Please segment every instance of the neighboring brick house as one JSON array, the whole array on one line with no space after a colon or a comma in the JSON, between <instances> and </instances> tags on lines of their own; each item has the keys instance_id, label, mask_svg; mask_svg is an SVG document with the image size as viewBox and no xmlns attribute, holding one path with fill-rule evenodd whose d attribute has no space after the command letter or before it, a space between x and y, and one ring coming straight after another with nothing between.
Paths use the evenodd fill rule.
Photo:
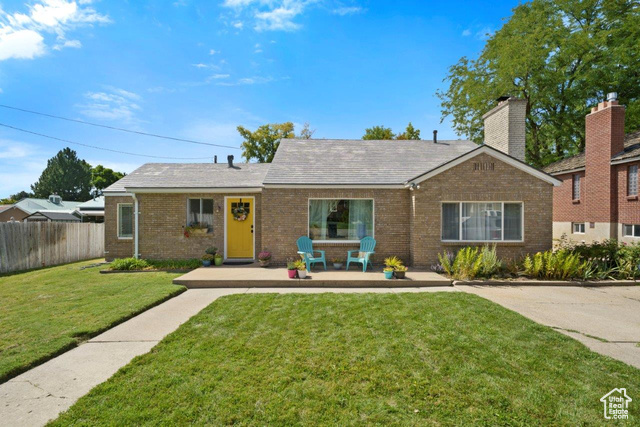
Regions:
<instances>
[{"instance_id":1,"label":"neighboring brick house","mask_svg":"<svg viewBox=\"0 0 640 427\"><path fill-rule=\"evenodd\" d=\"M638 199L638 171L640 164L640 132L624 135L625 107L617 103L616 94L609 94L607 101L599 103L585 118L585 151L574 156L554 163L546 167L545 171L563 181L561 185L554 188L553 215L554 239L559 239L563 236L572 241L579 242L590 242L614 239L627 243L640 242L640 203Z\"/></svg>"},{"instance_id":2,"label":"neighboring brick house","mask_svg":"<svg viewBox=\"0 0 640 427\"><path fill-rule=\"evenodd\" d=\"M404 140L382 141L346 140L282 140L271 164L232 164L232 157L227 164L146 164L105 190L106 259L136 255L143 258L191 258L201 256L207 247L216 246L226 259L254 259L260 250L273 252L273 262L279 265L297 256L296 238L307 235L313 239L315 248L326 250L328 259L345 258L347 250L356 249L362 236L373 236L377 242L375 262L380 263L385 257L396 255L412 265L427 266L437 262L437 253L470 245L495 243L501 256L513 258L550 248L552 244L552 188L561 182L524 163L524 101L504 97L494 109L485 115L487 145L479 146L470 141L424 141Z\"/></svg>"},{"instance_id":3,"label":"neighboring brick house","mask_svg":"<svg viewBox=\"0 0 640 427\"><path fill-rule=\"evenodd\" d=\"M82 216L76 212L81 202L63 201L59 195L50 195L48 199L28 198L22 199L7 209L0 210L0 222L17 221L23 221L29 217L37 213L46 215L51 213L56 215L49 215L60 219L53 219L53 221L69 221L72 214L78 217ZM58 214L65 214L61 218Z\"/></svg>"}]
</instances>

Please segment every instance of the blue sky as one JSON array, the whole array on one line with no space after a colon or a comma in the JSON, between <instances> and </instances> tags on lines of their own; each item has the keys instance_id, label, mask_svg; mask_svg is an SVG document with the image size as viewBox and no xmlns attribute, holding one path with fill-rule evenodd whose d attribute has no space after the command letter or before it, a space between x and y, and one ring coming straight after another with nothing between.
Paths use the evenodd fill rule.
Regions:
<instances>
[{"instance_id":1,"label":"blue sky","mask_svg":"<svg viewBox=\"0 0 640 427\"><path fill-rule=\"evenodd\" d=\"M434 92L443 86L447 68L463 56L475 56L481 49L487 34L499 28L517 1L491 2L491 7L476 1L411 2L331 0L108 1L64 0L0 1L0 104L142 131L238 147L241 141L236 129L237 124L252 128L267 123L291 121L299 125L309 122L316 138L360 138L366 127L381 124L400 132L410 120L428 140L436 128L441 139L456 138L447 121L440 123L440 106ZM179 158L225 159L228 153L240 158L240 151L156 139L71 123L0 108L0 123L95 146L138 153ZM25 189L38 178L48 159L67 144L0 127L0 198ZM153 160L71 145L89 164L100 164L126 172Z\"/></svg>"}]
</instances>

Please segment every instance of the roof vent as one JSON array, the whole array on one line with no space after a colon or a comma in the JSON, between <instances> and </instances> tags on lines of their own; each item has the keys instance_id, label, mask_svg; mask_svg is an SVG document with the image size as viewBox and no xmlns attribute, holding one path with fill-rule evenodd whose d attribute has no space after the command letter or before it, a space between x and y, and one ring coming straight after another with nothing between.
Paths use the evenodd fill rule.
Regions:
<instances>
[{"instance_id":1,"label":"roof vent","mask_svg":"<svg viewBox=\"0 0 640 427\"><path fill-rule=\"evenodd\" d=\"M49 196L49 201L52 203L57 204L57 205L61 203L62 200L61 197L55 194Z\"/></svg>"},{"instance_id":2,"label":"roof vent","mask_svg":"<svg viewBox=\"0 0 640 427\"><path fill-rule=\"evenodd\" d=\"M234 157L233 155L228 155L227 158L229 167L232 168L234 167L233 163Z\"/></svg>"},{"instance_id":3,"label":"roof vent","mask_svg":"<svg viewBox=\"0 0 640 427\"><path fill-rule=\"evenodd\" d=\"M609 101L616 101L618 99L618 95L617 92L611 92L609 93L608 93L606 98L608 102Z\"/></svg>"},{"instance_id":4,"label":"roof vent","mask_svg":"<svg viewBox=\"0 0 640 427\"><path fill-rule=\"evenodd\" d=\"M433 132L433 143L437 143L437 132L439 131L435 130Z\"/></svg>"}]
</instances>

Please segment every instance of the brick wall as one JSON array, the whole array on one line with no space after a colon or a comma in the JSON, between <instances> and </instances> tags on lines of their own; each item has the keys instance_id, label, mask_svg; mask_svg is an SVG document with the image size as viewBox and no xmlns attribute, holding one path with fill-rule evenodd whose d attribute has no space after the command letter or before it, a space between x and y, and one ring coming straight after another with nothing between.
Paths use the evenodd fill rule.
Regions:
<instances>
[{"instance_id":1,"label":"brick wall","mask_svg":"<svg viewBox=\"0 0 640 427\"><path fill-rule=\"evenodd\" d=\"M388 190L384 189L288 189L264 188L262 195L262 214L265 219L262 226L263 248L273 253L273 264L284 264L288 258L297 258L296 240L301 236L306 236L308 232L308 198L333 198L337 199L360 198L372 198L374 202L374 236L377 242L376 251L373 261L379 267L385 257L395 255L410 263L409 239L410 235L409 214L409 191L405 189ZM347 250L358 249L359 244L331 243L315 243L314 249L325 250L328 263L334 258L346 259Z\"/></svg>"},{"instance_id":2,"label":"brick wall","mask_svg":"<svg viewBox=\"0 0 640 427\"><path fill-rule=\"evenodd\" d=\"M189 194L138 194L140 216L139 217L139 252L141 258L152 259L179 259L200 258L208 247L215 246L221 254L224 250L224 214L225 210L224 197L255 197L254 218L255 245L256 243L255 256L260 251L261 243L261 194L221 194L191 193ZM105 241L108 259L132 256L133 252L133 240L118 240L117 235L116 217L117 213L116 203L132 202L132 198L112 197L106 197L105 208ZM187 222L187 198L201 198L214 199L214 209L213 232L202 236L196 236L184 237L184 227Z\"/></svg>"},{"instance_id":3,"label":"brick wall","mask_svg":"<svg viewBox=\"0 0 640 427\"><path fill-rule=\"evenodd\" d=\"M613 166L614 172L617 178L617 187L618 215L618 219L621 224L640 224L640 202L637 197L628 197L627 182L627 177L628 167L633 164L640 165L640 161L633 163L627 163Z\"/></svg>"},{"instance_id":4,"label":"brick wall","mask_svg":"<svg viewBox=\"0 0 640 427\"><path fill-rule=\"evenodd\" d=\"M580 195L580 200L574 203L573 196L573 173L554 176L558 179L562 180L562 185L553 188L553 222L583 222L588 221L585 212L586 181L584 171L574 173L581 176Z\"/></svg>"},{"instance_id":5,"label":"brick wall","mask_svg":"<svg viewBox=\"0 0 640 427\"><path fill-rule=\"evenodd\" d=\"M601 103L586 116L585 125L585 139L586 171L585 182L587 191L585 201L585 208L588 213L587 221L593 222L610 223L617 223L617 206L618 187L617 178L610 163L612 156L621 152L624 147L624 124L625 108L615 101L610 103L605 102Z\"/></svg>"},{"instance_id":6,"label":"brick wall","mask_svg":"<svg viewBox=\"0 0 640 427\"><path fill-rule=\"evenodd\" d=\"M12 218L16 221L21 221L29 215L20 209L15 207L6 210L0 213L0 222L9 222Z\"/></svg>"},{"instance_id":7,"label":"brick wall","mask_svg":"<svg viewBox=\"0 0 640 427\"><path fill-rule=\"evenodd\" d=\"M511 242L497 243L498 255L504 258L517 258L525 254L550 249L552 245L552 185L542 181L524 172L485 154L481 154L420 184L421 188L414 191L411 196L415 205L413 224L413 233L411 246L415 265L428 266L437 262L437 254L446 250L455 251L463 246L474 245L469 243L450 243L441 241L441 201L522 201L524 205L524 242ZM474 170L473 164L477 162L494 163L493 170Z\"/></svg>"},{"instance_id":8,"label":"brick wall","mask_svg":"<svg viewBox=\"0 0 640 427\"><path fill-rule=\"evenodd\" d=\"M106 196L105 201L105 258L110 261L116 258L124 258L133 256L134 248L132 239L119 239L117 228L117 205L120 203L133 203L132 197Z\"/></svg>"}]
</instances>

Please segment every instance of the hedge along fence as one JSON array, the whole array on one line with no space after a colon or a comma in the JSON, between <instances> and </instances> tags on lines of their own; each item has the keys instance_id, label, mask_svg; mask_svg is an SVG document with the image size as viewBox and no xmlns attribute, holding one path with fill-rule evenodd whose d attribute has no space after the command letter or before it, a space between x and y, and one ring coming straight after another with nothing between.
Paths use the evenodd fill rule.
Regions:
<instances>
[{"instance_id":1,"label":"hedge along fence","mask_svg":"<svg viewBox=\"0 0 640 427\"><path fill-rule=\"evenodd\" d=\"M34 222L27 223L20 222L0 223L0 273L12 272L95 258L104 257L104 224L88 223Z\"/></svg>"}]
</instances>

